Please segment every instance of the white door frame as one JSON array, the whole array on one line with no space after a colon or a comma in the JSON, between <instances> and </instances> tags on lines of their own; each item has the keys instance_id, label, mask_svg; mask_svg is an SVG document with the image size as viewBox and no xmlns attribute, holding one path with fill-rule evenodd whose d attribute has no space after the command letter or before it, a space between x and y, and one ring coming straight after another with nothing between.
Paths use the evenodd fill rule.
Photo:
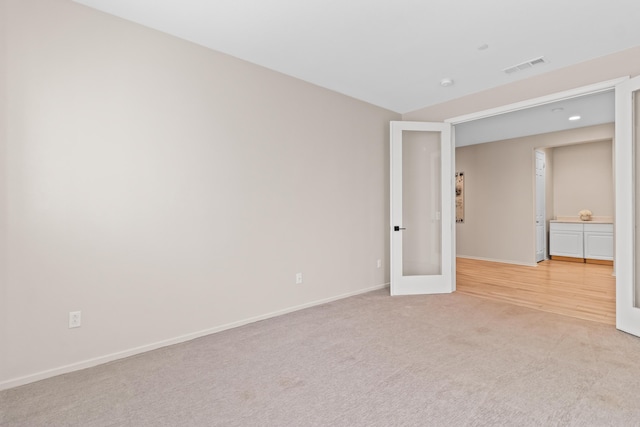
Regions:
<instances>
[{"instance_id":1,"label":"white door frame","mask_svg":"<svg viewBox=\"0 0 640 427\"><path fill-rule=\"evenodd\" d=\"M616 149L614 142L615 156L615 209L616 213L615 226L616 251L614 255L614 270L617 276L617 295L624 291L628 294L629 286L634 286L634 275L633 256L635 250L634 237L634 202L633 184L628 178L633 176L633 156ZM578 97L616 89L616 86L629 80L629 76L618 78L549 95L502 106L469 114L457 116L444 121L453 125L480 119ZM619 110L624 109L630 111L631 107L630 100L623 100L616 97L616 114L615 139L620 142L632 140L629 134L632 125L626 118L621 121ZM621 299L616 295L616 328L636 334L638 326L634 326L635 333L625 326L620 317L621 309L620 305Z\"/></svg>"},{"instance_id":2,"label":"white door frame","mask_svg":"<svg viewBox=\"0 0 640 427\"><path fill-rule=\"evenodd\" d=\"M559 101L616 89L616 85L629 79L629 76L623 77L602 82L536 98L481 111L454 117L444 121L454 125L516 111L552 103Z\"/></svg>"},{"instance_id":3,"label":"white door frame","mask_svg":"<svg viewBox=\"0 0 640 427\"><path fill-rule=\"evenodd\" d=\"M530 108L587 95L614 90L617 85L629 79L629 76L622 77L593 84L536 98L531 99L494 108L454 117L445 120L446 123L451 123L453 128L452 133L455 133L455 125L463 123ZM533 238L535 242L535 226L532 226ZM631 233L631 229L625 231L616 229L616 231ZM452 148L455 154L455 146ZM615 262L614 260L614 272L615 270ZM452 144L456 143L452 140Z\"/></svg>"}]
</instances>

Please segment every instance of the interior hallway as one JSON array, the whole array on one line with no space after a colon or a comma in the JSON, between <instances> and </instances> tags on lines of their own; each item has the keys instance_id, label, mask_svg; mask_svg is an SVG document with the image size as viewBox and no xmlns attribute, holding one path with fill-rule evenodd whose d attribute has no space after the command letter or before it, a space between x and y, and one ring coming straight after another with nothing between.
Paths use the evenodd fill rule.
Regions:
<instances>
[{"instance_id":1,"label":"interior hallway","mask_svg":"<svg viewBox=\"0 0 640 427\"><path fill-rule=\"evenodd\" d=\"M615 325L615 279L612 266L548 260L539 263L537 267L532 267L476 260L464 258L457 258L457 292L470 295L497 300L544 311L607 324Z\"/></svg>"}]
</instances>

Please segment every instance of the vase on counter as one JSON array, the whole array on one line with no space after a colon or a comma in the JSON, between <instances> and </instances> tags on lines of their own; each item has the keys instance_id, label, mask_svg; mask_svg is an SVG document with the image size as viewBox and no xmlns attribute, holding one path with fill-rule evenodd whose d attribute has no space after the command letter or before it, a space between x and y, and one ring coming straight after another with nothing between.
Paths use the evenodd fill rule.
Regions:
<instances>
[{"instance_id":1,"label":"vase on counter","mask_svg":"<svg viewBox=\"0 0 640 427\"><path fill-rule=\"evenodd\" d=\"M579 213L580 220L585 221L590 221L592 218L592 212L589 210L588 210L584 209L586 210L581 210Z\"/></svg>"}]
</instances>

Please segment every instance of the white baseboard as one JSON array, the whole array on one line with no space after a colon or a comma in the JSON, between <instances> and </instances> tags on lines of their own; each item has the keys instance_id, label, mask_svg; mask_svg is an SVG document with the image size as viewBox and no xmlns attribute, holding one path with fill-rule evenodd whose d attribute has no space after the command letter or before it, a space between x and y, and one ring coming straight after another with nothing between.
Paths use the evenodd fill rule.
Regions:
<instances>
[{"instance_id":1,"label":"white baseboard","mask_svg":"<svg viewBox=\"0 0 640 427\"><path fill-rule=\"evenodd\" d=\"M261 315L225 324L188 334L110 354L93 358L20 377L0 382L0 390L4 390L67 373L84 369L142 353L164 347L188 341L208 335L263 320L334 301L369 292L382 289L389 287L389 282L371 287L291 307Z\"/></svg>"},{"instance_id":2,"label":"white baseboard","mask_svg":"<svg viewBox=\"0 0 640 427\"><path fill-rule=\"evenodd\" d=\"M457 258L461 258L477 260L484 261L500 263L508 264L525 266L532 267L537 267L537 263L525 263L516 261L508 260L495 259L489 258L479 257L463 255L456 255Z\"/></svg>"}]
</instances>

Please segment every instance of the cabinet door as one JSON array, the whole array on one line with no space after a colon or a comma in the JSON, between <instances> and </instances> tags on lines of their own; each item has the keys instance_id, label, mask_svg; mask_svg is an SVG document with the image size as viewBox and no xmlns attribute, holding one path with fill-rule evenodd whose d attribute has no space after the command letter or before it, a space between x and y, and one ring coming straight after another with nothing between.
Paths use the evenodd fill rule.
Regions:
<instances>
[{"instance_id":1,"label":"cabinet door","mask_svg":"<svg viewBox=\"0 0 640 427\"><path fill-rule=\"evenodd\" d=\"M613 247L614 243L613 238L613 224L584 224L584 257L590 259L609 260L613 260Z\"/></svg>"},{"instance_id":2,"label":"cabinet door","mask_svg":"<svg viewBox=\"0 0 640 427\"><path fill-rule=\"evenodd\" d=\"M552 223L550 229L550 255L580 258L584 258L583 243L583 233L582 224L560 224Z\"/></svg>"}]
</instances>

